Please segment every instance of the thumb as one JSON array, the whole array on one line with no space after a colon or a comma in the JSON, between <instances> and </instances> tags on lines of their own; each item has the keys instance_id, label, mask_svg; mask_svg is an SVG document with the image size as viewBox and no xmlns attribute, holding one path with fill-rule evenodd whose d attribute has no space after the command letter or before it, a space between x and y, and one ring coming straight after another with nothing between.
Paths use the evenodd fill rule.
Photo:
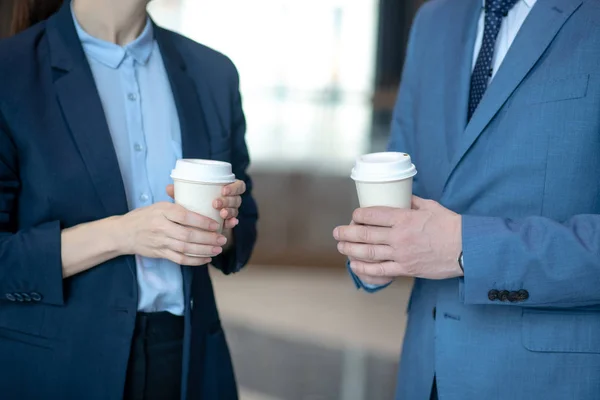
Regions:
<instances>
[{"instance_id":1,"label":"thumb","mask_svg":"<svg viewBox=\"0 0 600 400\"><path fill-rule=\"evenodd\" d=\"M168 184L166 188L166 192L170 197L174 199L174 185L172 184Z\"/></svg>"}]
</instances>

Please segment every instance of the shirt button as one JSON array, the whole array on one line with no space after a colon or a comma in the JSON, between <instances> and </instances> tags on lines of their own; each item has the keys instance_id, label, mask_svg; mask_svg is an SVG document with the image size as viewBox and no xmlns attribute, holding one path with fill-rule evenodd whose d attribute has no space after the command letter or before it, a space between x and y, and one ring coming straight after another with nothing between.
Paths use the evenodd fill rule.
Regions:
<instances>
[{"instance_id":1,"label":"shirt button","mask_svg":"<svg viewBox=\"0 0 600 400\"><path fill-rule=\"evenodd\" d=\"M128 95L128 99L131 101L133 101L137 100L137 95L134 93L129 93Z\"/></svg>"},{"instance_id":2,"label":"shirt button","mask_svg":"<svg viewBox=\"0 0 600 400\"><path fill-rule=\"evenodd\" d=\"M134 150L138 152L142 151L143 148L141 144L137 143L135 143L134 148Z\"/></svg>"},{"instance_id":3,"label":"shirt button","mask_svg":"<svg viewBox=\"0 0 600 400\"><path fill-rule=\"evenodd\" d=\"M143 202L145 202L149 200L149 196L145 193L140 195L140 200Z\"/></svg>"}]
</instances>

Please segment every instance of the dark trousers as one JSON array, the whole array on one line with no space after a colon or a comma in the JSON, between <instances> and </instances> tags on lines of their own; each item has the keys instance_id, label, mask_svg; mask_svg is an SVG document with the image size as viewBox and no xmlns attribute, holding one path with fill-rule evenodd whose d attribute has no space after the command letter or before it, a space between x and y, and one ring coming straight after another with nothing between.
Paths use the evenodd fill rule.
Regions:
<instances>
[{"instance_id":1,"label":"dark trousers","mask_svg":"<svg viewBox=\"0 0 600 400\"><path fill-rule=\"evenodd\" d=\"M175 316L166 312L157 313L138 313L136 320L136 326L130 354L124 396L124 400L179 400L181 393L181 384L184 322L182 317Z\"/></svg>"}]
</instances>

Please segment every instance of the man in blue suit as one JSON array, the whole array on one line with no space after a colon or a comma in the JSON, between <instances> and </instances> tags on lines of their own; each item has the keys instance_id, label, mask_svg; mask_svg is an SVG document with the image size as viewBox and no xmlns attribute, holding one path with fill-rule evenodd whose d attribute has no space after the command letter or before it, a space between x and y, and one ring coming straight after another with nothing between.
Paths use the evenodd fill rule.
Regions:
<instances>
[{"instance_id":1,"label":"man in blue suit","mask_svg":"<svg viewBox=\"0 0 600 400\"><path fill-rule=\"evenodd\" d=\"M195 42L156 26L146 14L147 0L75 0L66 2L56 15L0 43L0 399L89 400L237 399L234 373L206 265L210 262L225 274L236 273L248 262L256 237L257 208L251 195L252 183L246 172L249 161L237 71L228 58ZM170 174L177 160L182 157L230 162L238 181L224 187L221 196L212 203L225 221L222 235L217 222L173 204ZM23 0L32 8L41 2Z\"/></svg>"},{"instance_id":2,"label":"man in blue suit","mask_svg":"<svg viewBox=\"0 0 600 400\"><path fill-rule=\"evenodd\" d=\"M404 400L535 399L600 399L600 2L593 0L487 0L482 10L482 0L434 0L423 5L413 24L392 130L390 150L411 153L418 170L412 211L386 208L357 209L353 216L354 225L335 228L339 251L348 256L355 283L368 291L379 290L401 275L416 278L408 309L408 323L399 373L396 398Z\"/></svg>"}]
</instances>

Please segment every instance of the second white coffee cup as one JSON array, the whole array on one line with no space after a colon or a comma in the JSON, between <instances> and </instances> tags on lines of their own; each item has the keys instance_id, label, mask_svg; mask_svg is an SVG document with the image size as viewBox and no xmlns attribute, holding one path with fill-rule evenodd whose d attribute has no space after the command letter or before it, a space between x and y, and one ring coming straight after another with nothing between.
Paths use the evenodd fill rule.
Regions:
<instances>
[{"instance_id":1,"label":"second white coffee cup","mask_svg":"<svg viewBox=\"0 0 600 400\"><path fill-rule=\"evenodd\" d=\"M232 168L231 164L224 162L210 160L194 159L179 159L170 176L174 182L175 202L189 210L212 219L219 223L218 233L222 233L224 219L220 217L220 212L213 207L213 202L222 196L222 187L235 182L235 176L232 172ZM210 257L210 255L198 255L186 254L186 255L198 257Z\"/></svg>"},{"instance_id":2,"label":"second white coffee cup","mask_svg":"<svg viewBox=\"0 0 600 400\"><path fill-rule=\"evenodd\" d=\"M384 152L363 155L357 159L351 177L355 181L360 205L362 207L368 207L381 206L399 208L411 208L413 178L417 172L409 154L394 152Z\"/></svg>"}]
</instances>

